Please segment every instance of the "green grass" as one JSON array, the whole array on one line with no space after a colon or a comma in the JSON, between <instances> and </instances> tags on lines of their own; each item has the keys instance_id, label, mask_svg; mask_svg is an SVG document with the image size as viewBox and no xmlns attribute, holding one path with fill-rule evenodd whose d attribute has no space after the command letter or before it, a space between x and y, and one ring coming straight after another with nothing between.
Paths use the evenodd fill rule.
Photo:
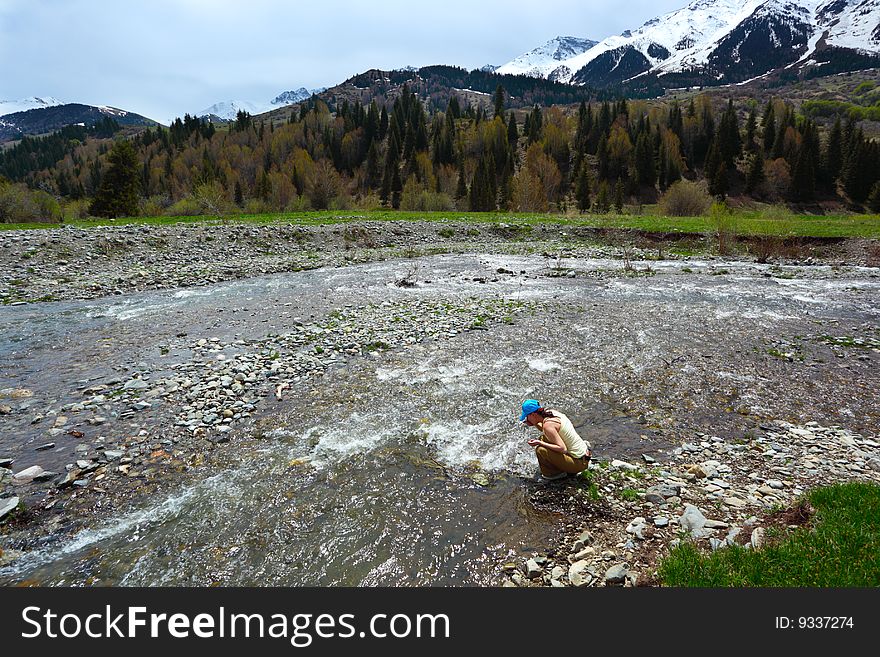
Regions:
<instances>
[{"instance_id":1,"label":"green grass","mask_svg":"<svg viewBox=\"0 0 880 657\"><path fill-rule=\"evenodd\" d=\"M579 226L612 229L624 229L656 233L687 235L704 235L715 231L711 217L669 217L646 214L640 215L613 214L603 215L588 214L582 215L489 212L485 213L449 212L357 211L353 210L245 215L236 215L225 218L211 217L141 217L114 219L95 219L70 222L64 225L84 228L117 225L161 225L207 223L236 224L288 224L305 226L344 223L352 221L425 221L442 223L450 221L489 224L505 223L518 227L523 237L527 237L527 227L540 224L552 224L575 227ZM880 238L880 215L791 215L781 218L768 217L760 211L750 211L737 211L734 215L737 235L746 236L782 235L796 237L849 237ZM57 228L60 224L42 223L0 224L0 230Z\"/></svg>"},{"instance_id":2,"label":"green grass","mask_svg":"<svg viewBox=\"0 0 880 657\"><path fill-rule=\"evenodd\" d=\"M750 550L737 546L724 548L707 555L700 552L692 542L684 541L660 565L658 576L664 585L681 587L880 587L880 485L856 482L817 488L805 495L817 513L808 524L774 538L770 532L767 546L757 550Z\"/></svg>"}]
</instances>

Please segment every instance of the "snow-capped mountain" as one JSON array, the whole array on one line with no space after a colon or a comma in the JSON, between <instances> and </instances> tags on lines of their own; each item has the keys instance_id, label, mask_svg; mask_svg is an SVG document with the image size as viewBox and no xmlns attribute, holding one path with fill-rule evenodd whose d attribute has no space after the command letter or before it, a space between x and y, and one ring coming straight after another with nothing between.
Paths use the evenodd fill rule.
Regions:
<instances>
[{"instance_id":1,"label":"snow-capped mountain","mask_svg":"<svg viewBox=\"0 0 880 657\"><path fill-rule=\"evenodd\" d=\"M244 111L252 115L260 114L289 105L301 102L309 98L314 94L324 91L324 88L309 90L305 88L282 92L268 102L257 102L237 100L222 101L214 104L198 113L198 117L206 117L223 121L234 121L239 111Z\"/></svg>"},{"instance_id":2,"label":"snow-capped mountain","mask_svg":"<svg viewBox=\"0 0 880 657\"><path fill-rule=\"evenodd\" d=\"M628 81L641 76L656 76L666 87L678 84L720 84L744 81L783 67L826 67L825 72L880 65L880 0L694 0L685 7L650 20L636 30L609 37L588 49L553 62L556 68L550 71L546 62L531 68L543 77L600 87ZM502 67L498 71L513 72L515 62L526 61L537 49Z\"/></svg>"},{"instance_id":3,"label":"snow-capped mountain","mask_svg":"<svg viewBox=\"0 0 880 657\"><path fill-rule=\"evenodd\" d=\"M107 106L94 106L75 103L57 103L45 105L3 115L0 119L0 143L21 138L28 135L42 135L58 130L67 125L76 125L91 126L107 118L111 118L121 126L155 126L156 121L129 111Z\"/></svg>"},{"instance_id":4,"label":"snow-capped mountain","mask_svg":"<svg viewBox=\"0 0 880 657\"><path fill-rule=\"evenodd\" d=\"M33 109L38 109L61 105L65 103L53 97L34 97L36 96L18 100L0 100L0 116L26 111Z\"/></svg>"},{"instance_id":5,"label":"snow-capped mountain","mask_svg":"<svg viewBox=\"0 0 880 657\"><path fill-rule=\"evenodd\" d=\"M494 72L501 74L522 75L567 81L577 69L571 69L569 63L595 46L599 43L593 40L575 37L564 37L560 36L553 39L541 46L516 58L510 62L496 68Z\"/></svg>"}]
</instances>

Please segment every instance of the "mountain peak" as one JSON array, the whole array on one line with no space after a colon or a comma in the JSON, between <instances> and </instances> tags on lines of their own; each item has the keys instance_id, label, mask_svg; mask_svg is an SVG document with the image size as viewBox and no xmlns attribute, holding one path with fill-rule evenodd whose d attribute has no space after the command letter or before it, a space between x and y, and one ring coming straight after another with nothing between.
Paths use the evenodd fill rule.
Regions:
<instances>
[{"instance_id":1,"label":"mountain peak","mask_svg":"<svg viewBox=\"0 0 880 657\"><path fill-rule=\"evenodd\" d=\"M53 97L48 96L42 97L31 96L27 98L18 100L0 100L0 116L6 115L29 110L57 106L65 104L64 102Z\"/></svg>"},{"instance_id":2,"label":"mountain peak","mask_svg":"<svg viewBox=\"0 0 880 657\"><path fill-rule=\"evenodd\" d=\"M583 53L588 51L599 42L584 38L568 36L558 36L539 47L520 56L496 69L497 73L502 74L523 75L547 78L556 72L557 77L561 64Z\"/></svg>"}]
</instances>

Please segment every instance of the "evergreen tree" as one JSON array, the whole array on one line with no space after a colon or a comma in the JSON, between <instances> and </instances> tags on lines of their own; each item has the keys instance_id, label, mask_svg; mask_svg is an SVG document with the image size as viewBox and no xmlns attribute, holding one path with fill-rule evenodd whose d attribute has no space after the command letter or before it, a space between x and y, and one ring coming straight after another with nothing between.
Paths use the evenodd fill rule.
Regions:
<instances>
[{"instance_id":1,"label":"evergreen tree","mask_svg":"<svg viewBox=\"0 0 880 657\"><path fill-rule=\"evenodd\" d=\"M392 208L396 210L400 208L401 193L403 188L399 168L395 166L392 174L391 185L391 200Z\"/></svg>"},{"instance_id":2,"label":"evergreen tree","mask_svg":"<svg viewBox=\"0 0 880 657\"><path fill-rule=\"evenodd\" d=\"M776 129L774 108L772 98L768 103L763 120L763 132L762 136L763 148L764 153L768 155L771 153L776 135Z\"/></svg>"},{"instance_id":3,"label":"evergreen tree","mask_svg":"<svg viewBox=\"0 0 880 657\"><path fill-rule=\"evenodd\" d=\"M807 201L814 197L815 174L813 166L813 160L809 153L809 149L802 145L797 156L795 166L792 171L791 186L792 199L799 202Z\"/></svg>"},{"instance_id":4,"label":"evergreen tree","mask_svg":"<svg viewBox=\"0 0 880 657\"><path fill-rule=\"evenodd\" d=\"M728 177L726 164L722 161L717 168L713 176L709 181L709 193L723 200L726 196L728 189Z\"/></svg>"},{"instance_id":5,"label":"evergreen tree","mask_svg":"<svg viewBox=\"0 0 880 657\"><path fill-rule=\"evenodd\" d=\"M600 136L597 148L598 168L598 175L601 180L606 180L610 174L610 160L607 143L607 139L604 133Z\"/></svg>"},{"instance_id":6,"label":"evergreen tree","mask_svg":"<svg viewBox=\"0 0 880 657\"><path fill-rule=\"evenodd\" d=\"M528 145L540 140L543 134L542 115L540 108L536 104L530 116L528 130Z\"/></svg>"},{"instance_id":7,"label":"evergreen tree","mask_svg":"<svg viewBox=\"0 0 880 657\"><path fill-rule=\"evenodd\" d=\"M108 156L109 167L101 180L100 186L90 207L90 213L95 216L111 217L136 216L138 212L138 206L140 187L140 168L135 150L130 141L121 139L115 142Z\"/></svg>"},{"instance_id":8,"label":"evergreen tree","mask_svg":"<svg viewBox=\"0 0 880 657\"><path fill-rule=\"evenodd\" d=\"M746 124L746 147L749 151L753 151L756 147L755 138L757 131L757 122L755 106L753 104L750 109Z\"/></svg>"},{"instance_id":9,"label":"evergreen tree","mask_svg":"<svg viewBox=\"0 0 880 657\"><path fill-rule=\"evenodd\" d=\"M841 126L840 118L838 117L828 135L823 161L824 167L824 175L827 183L834 187L841 172L843 157L843 132Z\"/></svg>"},{"instance_id":10,"label":"evergreen tree","mask_svg":"<svg viewBox=\"0 0 880 657\"><path fill-rule=\"evenodd\" d=\"M583 213L589 210L590 206L590 195L589 178L586 161L579 169L575 190L577 205L578 210Z\"/></svg>"},{"instance_id":11,"label":"evergreen tree","mask_svg":"<svg viewBox=\"0 0 880 657\"><path fill-rule=\"evenodd\" d=\"M500 117L503 122L504 118L505 91L502 85L498 84L495 92L494 101L494 117Z\"/></svg>"},{"instance_id":12,"label":"evergreen tree","mask_svg":"<svg viewBox=\"0 0 880 657\"><path fill-rule=\"evenodd\" d=\"M623 176L619 176L615 185L614 196L614 208L617 214L622 213L624 204L624 185Z\"/></svg>"},{"instance_id":13,"label":"evergreen tree","mask_svg":"<svg viewBox=\"0 0 880 657\"><path fill-rule=\"evenodd\" d=\"M459 102L457 96L453 95L450 99L448 103L447 109L447 113L451 115L453 119L461 119L461 111Z\"/></svg>"},{"instance_id":14,"label":"evergreen tree","mask_svg":"<svg viewBox=\"0 0 880 657\"><path fill-rule=\"evenodd\" d=\"M603 214L608 212L610 208L610 192L607 180L602 180L599 185L594 207L596 211Z\"/></svg>"},{"instance_id":15,"label":"evergreen tree","mask_svg":"<svg viewBox=\"0 0 880 657\"><path fill-rule=\"evenodd\" d=\"M867 206L870 211L875 214L880 214L880 180L874 184L870 194L867 200Z\"/></svg>"},{"instance_id":16,"label":"evergreen tree","mask_svg":"<svg viewBox=\"0 0 880 657\"><path fill-rule=\"evenodd\" d=\"M759 189L765 178L764 167L764 155L760 152L755 152L752 157L746 180L746 184L745 191L750 194L754 193Z\"/></svg>"},{"instance_id":17,"label":"evergreen tree","mask_svg":"<svg viewBox=\"0 0 880 657\"><path fill-rule=\"evenodd\" d=\"M236 180L234 188L234 202L238 207L242 207L244 202L243 192L241 186L240 181Z\"/></svg>"},{"instance_id":18,"label":"evergreen tree","mask_svg":"<svg viewBox=\"0 0 880 657\"><path fill-rule=\"evenodd\" d=\"M845 192L852 202L860 204L866 199L869 189L865 184L866 174L864 170L866 163L866 151L861 129L853 131L849 141L844 161L841 168L841 182Z\"/></svg>"},{"instance_id":19,"label":"evergreen tree","mask_svg":"<svg viewBox=\"0 0 880 657\"><path fill-rule=\"evenodd\" d=\"M725 163L728 168L732 170L735 165L735 159L740 155L742 148L742 141L739 132L738 119L731 100L729 100L728 107L721 119L716 139L718 145L720 158Z\"/></svg>"},{"instance_id":20,"label":"evergreen tree","mask_svg":"<svg viewBox=\"0 0 880 657\"><path fill-rule=\"evenodd\" d=\"M389 125L389 118L386 107L387 106L383 105L380 116L379 124L378 137L381 141L384 139L388 131Z\"/></svg>"},{"instance_id":21,"label":"evergreen tree","mask_svg":"<svg viewBox=\"0 0 880 657\"><path fill-rule=\"evenodd\" d=\"M641 132L637 138L634 153L634 161L636 177L636 183L641 186L653 188L656 182L657 174L653 149L646 132Z\"/></svg>"},{"instance_id":22,"label":"evergreen tree","mask_svg":"<svg viewBox=\"0 0 880 657\"><path fill-rule=\"evenodd\" d=\"M470 189L470 210L474 212L485 212L495 210L497 191L495 177L495 168L494 159L491 152L484 152L481 156Z\"/></svg>"},{"instance_id":23,"label":"evergreen tree","mask_svg":"<svg viewBox=\"0 0 880 657\"><path fill-rule=\"evenodd\" d=\"M455 194L455 198L458 202L467 197L468 193L463 158L459 164L457 185Z\"/></svg>"},{"instance_id":24,"label":"evergreen tree","mask_svg":"<svg viewBox=\"0 0 880 657\"><path fill-rule=\"evenodd\" d=\"M499 191L499 207L503 210L509 209L513 194L514 159L511 151L506 158L506 163L501 175L501 183Z\"/></svg>"},{"instance_id":25,"label":"evergreen tree","mask_svg":"<svg viewBox=\"0 0 880 657\"><path fill-rule=\"evenodd\" d=\"M364 175L364 184L367 189L373 189L380 183L380 172L379 153L375 141L372 141L369 147Z\"/></svg>"},{"instance_id":26,"label":"evergreen tree","mask_svg":"<svg viewBox=\"0 0 880 657\"><path fill-rule=\"evenodd\" d=\"M511 112L508 120L507 133L508 143L511 150L515 153L516 151L519 135L516 120L513 112Z\"/></svg>"}]
</instances>

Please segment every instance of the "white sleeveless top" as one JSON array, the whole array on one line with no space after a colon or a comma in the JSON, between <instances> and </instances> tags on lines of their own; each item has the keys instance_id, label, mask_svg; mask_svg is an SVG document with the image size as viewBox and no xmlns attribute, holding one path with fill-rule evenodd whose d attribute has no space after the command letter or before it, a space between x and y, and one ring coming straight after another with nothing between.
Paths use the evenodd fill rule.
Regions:
<instances>
[{"instance_id":1,"label":"white sleeveless top","mask_svg":"<svg viewBox=\"0 0 880 657\"><path fill-rule=\"evenodd\" d=\"M591 447L590 443L581 438L575 429L568 417L559 411L552 409L548 409L556 419L560 420L561 424L559 432L569 454L575 458L582 458Z\"/></svg>"}]
</instances>

